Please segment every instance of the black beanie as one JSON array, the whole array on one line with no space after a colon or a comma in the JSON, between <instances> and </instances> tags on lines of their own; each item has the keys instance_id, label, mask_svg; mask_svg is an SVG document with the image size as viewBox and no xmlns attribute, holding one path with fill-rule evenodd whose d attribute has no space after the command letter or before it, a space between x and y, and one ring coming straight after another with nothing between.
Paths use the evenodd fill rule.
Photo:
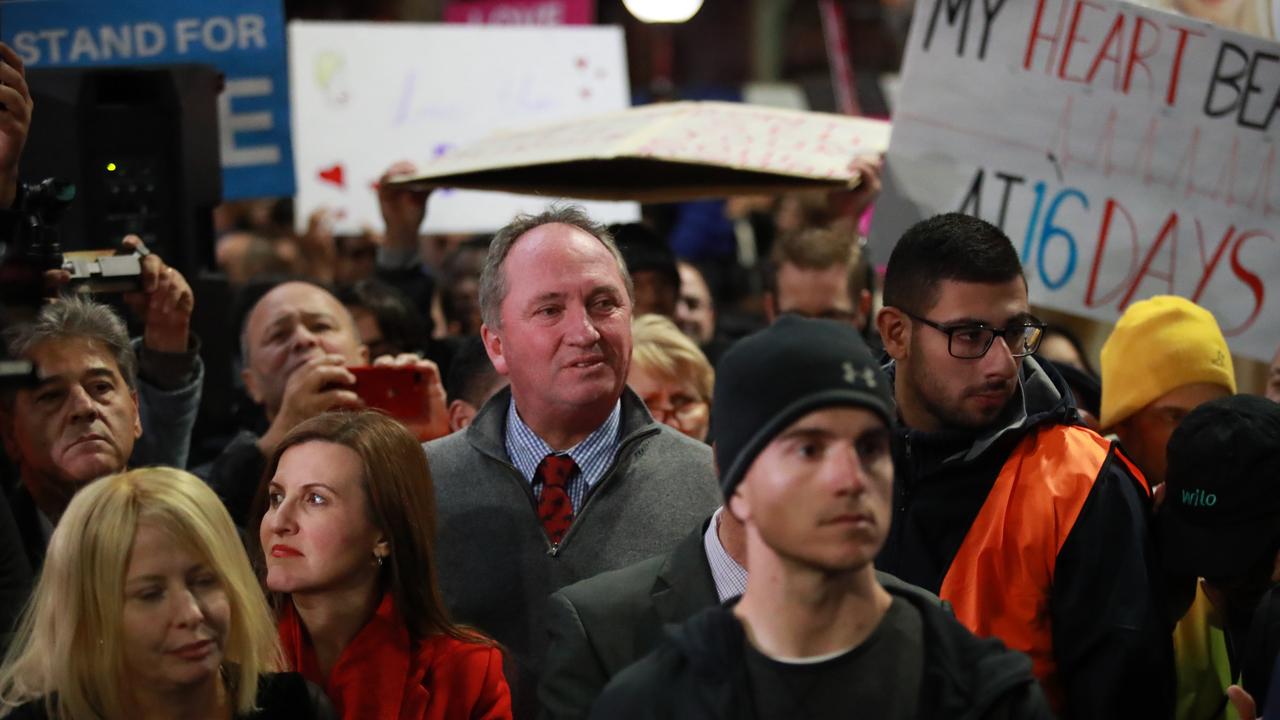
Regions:
<instances>
[{"instance_id":1,"label":"black beanie","mask_svg":"<svg viewBox=\"0 0 1280 720\"><path fill-rule=\"evenodd\" d=\"M863 407L880 415L888 425L893 425L894 407L889 379L873 358L863 338L851 324L783 314L774 324L735 343L721 358L717 366L711 418L714 427L715 453L725 498L730 497L752 463L772 439L798 419L815 410L833 406Z\"/></svg>"}]
</instances>

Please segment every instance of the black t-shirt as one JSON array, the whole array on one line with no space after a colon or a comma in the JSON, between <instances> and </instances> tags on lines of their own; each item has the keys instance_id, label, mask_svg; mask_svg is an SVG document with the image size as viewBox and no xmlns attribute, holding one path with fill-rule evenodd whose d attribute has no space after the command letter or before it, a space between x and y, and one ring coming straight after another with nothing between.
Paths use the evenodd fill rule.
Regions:
<instances>
[{"instance_id":1,"label":"black t-shirt","mask_svg":"<svg viewBox=\"0 0 1280 720\"><path fill-rule=\"evenodd\" d=\"M746 663L753 716L761 720L800 720L861 717L883 720L911 720L916 714L924 660L922 619L918 611L907 602L895 597L881 622L862 644L836 657L814 663L783 662L766 656L746 641Z\"/></svg>"}]
</instances>

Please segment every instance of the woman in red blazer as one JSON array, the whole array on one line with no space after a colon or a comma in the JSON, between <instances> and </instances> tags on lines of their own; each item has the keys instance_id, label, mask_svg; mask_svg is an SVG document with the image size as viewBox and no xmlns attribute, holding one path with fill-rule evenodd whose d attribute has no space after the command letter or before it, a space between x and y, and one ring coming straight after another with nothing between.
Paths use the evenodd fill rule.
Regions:
<instances>
[{"instance_id":1,"label":"woman in red blazer","mask_svg":"<svg viewBox=\"0 0 1280 720\"><path fill-rule=\"evenodd\" d=\"M450 621L437 589L432 543L435 533L434 489L422 446L395 420L376 412L327 412L298 425L278 447L269 463L257 505L260 547L255 556L263 560L265 585L272 594L279 616L279 633L287 658L307 679L323 687L341 716L355 720L458 720L511 718L510 694L502 670L502 651L491 641Z\"/></svg>"}]
</instances>

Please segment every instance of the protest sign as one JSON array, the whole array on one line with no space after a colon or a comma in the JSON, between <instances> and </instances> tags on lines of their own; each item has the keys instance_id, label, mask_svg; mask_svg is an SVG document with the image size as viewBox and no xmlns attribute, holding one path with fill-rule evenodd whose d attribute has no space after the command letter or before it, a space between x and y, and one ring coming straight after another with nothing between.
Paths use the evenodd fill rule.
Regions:
<instances>
[{"instance_id":1,"label":"protest sign","mask_svg":"<svg viewBox=\"0 0 1280 720\"><path fill-rule=\"evenodd\" d=\"M465 187L566 195L571 197L666 202L741 194L775 193L795 190L848 187L858 181L849 164L857 155L881 153L888 147L889 124L885 121L723 102L680 102L653 105L516 132L501 133L448 153L425 166L420 174L404 182L419 187Z\"/></svg>"},{"instance_id":2,"label":"protest sign","mask_svg":"<svg viewBox=\"0 0 1280 720\"><path fill-rule=\"evenodd\" d=\"M356 232L365 227L382 226L373 184L392 163L405 159L419 164L503 128L517 128L620 109L630 102L621 28L601 27L551 27L294 22L289 25L291 83L295 121L294 134L298 189L296 207L300 224L314 209L325 207L335 212L337 232ZM429 232L486 232L502 227L515 213L540 210L550 199L477 192L444 190L431 195L425 228ZM601 222L626 222L639 218L635 203L587 204L589 214Z\"/></svg>"},{"instance_id":3,"label":"protest sign","mask_svg":"<svg viewBox=\"0 0 1280 720\"><path fill-rule=\"evenodd\" d=\"M1280 45L1184 17L1108 0L921 0L916 7L886 166L885 192L878 204L872 231L872 248L882 260L908 224L939 211L964 211L995 223L1008 234L1020 252L1034 303L1111 323L1134 301L1158 294L1184 295L1212 311L1237 354L1269 360L1280 337L1280 249L1277 245L1280 179L1276 140L1280 121Z\"/></svg>"},{"instance_id":4,"label":"protest sign","mask_svg":"<svg viewBox=\"0 0 1280 720\"><path fill-rule=\"evenodd\" d=\"M223 197L228 199L290 195L294 192L282 6L280 0L205 0L176 3L165 0L48 0L40 2L0 3L0 39L14 48L28 69L103 66L130 66L181 63L209 63L225 74L225 86L219 98L220 147L223 172ZM40 122L37 108L33 121Z\"/></svg>"},{"instance_id":5,"label":"protest sign","mask_svg":"<svg viewBox=\"0 0 1280 720\"><path fill-rule=\"evenodd\" d=\"M444 21L454 23L514 24L548 25L587 25L595 23L595 0L455 0L446 4L444 8Z\"/></svg>"}]
</instances>

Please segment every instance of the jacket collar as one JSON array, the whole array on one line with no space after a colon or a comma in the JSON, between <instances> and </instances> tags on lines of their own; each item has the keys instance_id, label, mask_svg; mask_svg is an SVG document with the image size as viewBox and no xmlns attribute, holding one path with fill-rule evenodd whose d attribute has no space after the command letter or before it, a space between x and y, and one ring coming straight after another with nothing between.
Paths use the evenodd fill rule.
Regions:
<instances>
[{"instance_id":1,"label":"jacket collar","mask_svg":"<svg viewBox=\"0 0 1280 720\"><path fill-rule=\"evenodd\" d=\"M464 433L467 440L476 450L498 461L509 464L504 442L506 417L511 401L510 387L505 387L484 404ZM618 451L636 438L659 431L660 426L652 417L639 397L628 387L623 388Z\"/></svg>"},{"instance_id":2,"label":"jacket collar","mask_svg":"<svg viewBox=\"0 0 1280 720\"><path fill-rule=\"evenodd\" d=\"M1046 424L1073 424L1078 416L1066 383L1056 371L1031 356L1023 360L1017 388L1007 407L992 425L977 432L948 430L928 432L906 428L904 433L914 448L941 463L959 462L968 463L976 460L996 448L1008 447L1007 443L1015 443L1036 427ZM896 383L896 364L891 360L883 367L892 383Z\"/></svg>"},{"instance_id":3,"label":"jacket collar","mask_svg":"<svg viewBox=\"0 0 1280 720\"><path fill-rule=\"evenodd\" d=\"M718 597L703 546L703 537L710 519L700 524L699 529L684 538L668 556L656 577L651 593L651 598L659 618L665 623L681 622L704 608L718 604Z\"/></svg>"}]
</instances>

